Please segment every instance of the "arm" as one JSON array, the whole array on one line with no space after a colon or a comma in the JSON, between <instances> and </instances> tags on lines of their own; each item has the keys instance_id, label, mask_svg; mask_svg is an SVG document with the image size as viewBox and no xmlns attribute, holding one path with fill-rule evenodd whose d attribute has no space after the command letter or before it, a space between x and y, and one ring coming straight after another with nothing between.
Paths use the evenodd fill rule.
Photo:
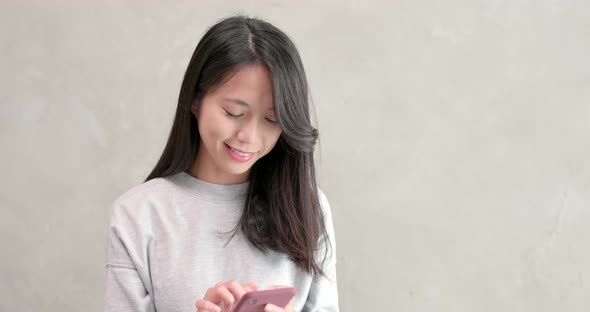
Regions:
<instances>
[{"instance_id":1,"label":"arm","mask_svg":"<svg viewBox=\"0 0 590 312\"><path fill-rule=\"evenodd\" d=\"M337 312L339 311L336 269L336 247L334 230L330 206L324 193L320 190L318 195L324 216L324 220L331 248L326 256L323 269L328 277L321 277L312 283L308 297L302 312ZM320 242L323 246L319 253L320 261L323 257L327 241L324 239L320 239Z\"/></svg>"},{"instance_id":2,"label":"arm","mask_svg":"<svg viewBox=\"0 0 590 312\"><path fill-rule=\"evenodd\" d=\"M106 256L106 284L104 302L104 312L124 311L155 312L149 269L146 264L147 250L142 244L146 241L136 220L129 215L124 206L116 202L111 206L109 224L106 233L106 244L105 248Z\"/></svg>"}]
</instances>

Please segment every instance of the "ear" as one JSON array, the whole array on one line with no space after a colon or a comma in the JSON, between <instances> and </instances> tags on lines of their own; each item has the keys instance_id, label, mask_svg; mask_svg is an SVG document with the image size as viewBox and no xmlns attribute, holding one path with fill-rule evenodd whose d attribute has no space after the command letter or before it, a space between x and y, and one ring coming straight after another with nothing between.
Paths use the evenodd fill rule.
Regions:
<instances>
[{"instance_id":1,"label":"ear","mask_svg":"<svg viewBox=\"0 0 590 312\"><path fill-rule=\"evenodd\" d=\"M198 121L199 115L199 104L200 104L197 98L196 98L192 101L191 106L191 110L193 114L197 119Z\"/></svg>"}]
</instances>

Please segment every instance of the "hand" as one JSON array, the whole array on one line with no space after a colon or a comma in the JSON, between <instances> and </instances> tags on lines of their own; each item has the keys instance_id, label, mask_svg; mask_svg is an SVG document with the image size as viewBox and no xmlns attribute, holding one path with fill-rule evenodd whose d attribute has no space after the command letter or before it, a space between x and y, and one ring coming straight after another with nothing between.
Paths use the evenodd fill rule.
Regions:
<instances>
[{"instance_id":1,"label":"hand","mask_svg":"<svg viewBox=\"0 0 590 312\"><path fill-rule=\"evenodd\" d=\"M225 282L220 282L208 289L203 299L197 300L196 304L197 312L223 312L231 311L232 305L238 302L245 293L257 290L258 285L255 281L242 286L236 280Z\"/></svg>"},{"instance_id":2,"label":"hand","mask_svg":"<svg viewBox=\"0 0 590 312\"><path fill-rule=\"evenodd\" d=\"M272 304L267 304L264 309L265 312L294 312L294 308L293 303L294 298L283 308L279 307ZM269 289L281 288L285 288L289 286L278 285L274 285L274 286L269 287Z\"/></svg>"}]
</instances>

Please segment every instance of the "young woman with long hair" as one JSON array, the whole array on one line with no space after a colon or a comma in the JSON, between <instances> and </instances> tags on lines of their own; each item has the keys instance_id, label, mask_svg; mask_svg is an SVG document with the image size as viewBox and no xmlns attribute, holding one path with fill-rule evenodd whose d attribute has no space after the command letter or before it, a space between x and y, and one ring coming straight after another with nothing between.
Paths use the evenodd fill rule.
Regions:
<instances>
[{"instance_id":1,"label":"young woman with long hair","mask_svg":"<svg viewBox=\"0 0 590 312\"><path fill-rule=\"evenodd\" d=\"M208 30L197 45L184 76L172 129L161 157L145 181L122 194L112 203L106 241L106 278L105 311L228 311L246 292L277 287L296 287L297 295L285 308L268 304L264 311L338 311L334 233L330 209L326 196L317 186L313 153L319 133L311 124L308 87L303 65L295 45L282 31L266 21L244 16L234 16L222 20Z\"/></svg>"}]
</instances>

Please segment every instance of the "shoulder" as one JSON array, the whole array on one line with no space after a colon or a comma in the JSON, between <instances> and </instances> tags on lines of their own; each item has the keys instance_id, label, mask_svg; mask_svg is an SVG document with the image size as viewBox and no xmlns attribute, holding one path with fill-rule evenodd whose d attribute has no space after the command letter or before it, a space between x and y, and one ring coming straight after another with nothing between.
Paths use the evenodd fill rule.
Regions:
<instances>
[{"instance_id":1,"label":"shoulder","mask_svg":"<svg viewBox=\"0 0 590 312\"><path fill-rule=\"evenodd\" d=\"M112 201L109 214L111 219L119 217L121 215L138 215L147 213L154 207L170 201L170 196L173 186L171 182L166 178L155 178L132 187L120 194Z\"/></svg>"},{"instance_id":2,"label":"shoulder","mask_svg":"<svg viewBox=\"0 0 590 312\"><path fill-rule=\"evenodd\" d=\"M321 209L324 216L331 219L332 212L331 211L331 207L326 194L320 187L317 188L318 196L318 200L320 204Z\"/></svg>"},{"instance_id":3,"label":"shoulder","mask_svg":"<svg viewBox=\"0 0 590 312\"><path fill-rule=\"evenodd\" d=\"M321 203L326 202L327 204L327 197L324 191L319 187L317 188L318 198L320 202Z\"/></svg>"},{"instance_id":4,"label":"shoulder","mask_svg":"<svg viewBox=\"0 0 590 312\"><path fill-rule=\"evenodd\" d=\"M323 216L323 224L325 228L327 235L329 239L330 248L332 249L332 252L335 252L335 233L333 219L333 215L331 206L325 193L322 189L318 187L318 200L319 200Z\"/></svg>"},{"instance_id":5,"label":"shoulder","mask_svg":"<svg viewBox=\"0 0 590 312\"><path fill-rule=\"evenodd\" d=\"M124 204L134 203L144 201L162 194L164 194L169 190L170 186L170 182L165 178L155 178L150 180L134 186L128 189L124 192L119 195L114 199L113 203Z\"/></svg>"}]
</instances>

